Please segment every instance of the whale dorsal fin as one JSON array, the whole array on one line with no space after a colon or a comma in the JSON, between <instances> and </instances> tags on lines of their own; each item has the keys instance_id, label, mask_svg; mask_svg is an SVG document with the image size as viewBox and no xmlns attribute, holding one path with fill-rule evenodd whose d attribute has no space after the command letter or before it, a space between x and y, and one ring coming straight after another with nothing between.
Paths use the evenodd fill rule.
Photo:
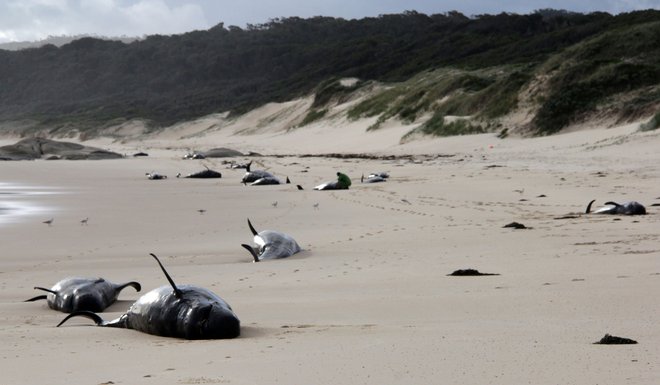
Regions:
<instances>
[{"instance_id":1,"label":"whale dorsal fin","mask_svg":"<svg viewBox=\"0 0 660 385\"><path fill-rule=\"evenodd\" d=\"M592 211L591 210L592 205L595 201L595 199L591 201L590 201L586 209L585 213L588 214Z\"/></svg>"},{"instance_id":2,"label":"whale dorsal fin","mask_svg":"<svg viewBox=\"0 0 660 385\"><path fill-rule=\"evenodd\" d=\"M259 234L258 233L253 226L250 221L248 217L248 224L251 231L255 236Z\"/></svg>"},{"instance_id":3,"label":"whale dorsal fin","mask_svg":"<svg viewBox=\"0 0 660 385\"><path fill-rule=\"evenodd\" d=\"M177 298L181 298L182 294L181 290L177 288L174 282L156 255L152 253L149 254L157 261L157 262L161 268L167 279L172 287L174 291L174 293Z\"/></svg>"}]
</instances>

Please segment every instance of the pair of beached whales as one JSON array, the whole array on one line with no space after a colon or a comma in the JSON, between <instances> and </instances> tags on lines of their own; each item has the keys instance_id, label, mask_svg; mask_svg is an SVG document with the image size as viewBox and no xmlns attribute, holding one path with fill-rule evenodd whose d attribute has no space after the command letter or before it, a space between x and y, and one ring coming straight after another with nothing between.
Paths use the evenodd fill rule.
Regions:
<instances>
[{"instance_id":1,"label":"pair of beached whales","mask_svg":"<svg viewBox=\"0 0 660 385\"><path fill-rule=\"evenodd\" d=\"M57 283L50 289L36 287L34 288L49 293L26 300L26 302L46 299L50 308L70 314L59 323L58 327L71 318L79 316L90 318L99 326L133 329L153 335L190 339L221 339L234 338L240 336L240 321L228 303L208 289L191 285L176 285L156 255L151 254L162 270L169 283L143 295L120 317L111 321L105 321L95 312L101 312L116 301L120 292L127 287L134 287L139 293L141 286L137 281L117 285L102 278L67 278ZM269 230L257 232L248 219L248 224L258 248L243 244L253 257L255 262L270 259L284 258L301 251L300 247L291 236L277 231Z\"/></svg>"}]
</instances>

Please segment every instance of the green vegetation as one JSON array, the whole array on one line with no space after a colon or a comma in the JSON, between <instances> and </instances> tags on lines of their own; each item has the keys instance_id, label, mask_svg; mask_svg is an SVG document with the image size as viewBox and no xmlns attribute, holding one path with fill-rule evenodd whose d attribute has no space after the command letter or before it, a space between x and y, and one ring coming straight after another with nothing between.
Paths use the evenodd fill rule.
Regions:
<instances>
[{"instance_id":1,"label":"green vegetation","mask_svg":"<svg viewBox=\"0 0 660 385\"><path fill-rule=\"evenodd\" d=\"M641 125L640 129L643 131L649 131L657 129L660 125L660 112L657 112L648 122Z\"/></svg>"},{"instance_id":2,"label":"green vegetation","mask_svg":"<svg viewBox=\"0 0 660 385\"><path fill-rule=\"evenodd\" d=\"M327 114L328 110L326 109L317 110L315 109L311 109L300 124L300 126L304 126L309 124L324 117Z\"/></svg>"},{"instance_id":3,"label":"green vegetation","mask_svg":"<svg viewBox=\"0 0 660 385\"><path fill-rule=\"evenodd\" d=\"M349 110L349 118L378 117L373 129L392 118L411 123L428 116L472 116L466 127L446 128L443 122L441 132L466 131L511 112L518 104L520 91L534 79L545 78L540 107L532 123L539 134L550 134L608 102L622 119L645 116L658 105L660 85L660 11L641 11L613 16L605 13L580 14L553 10L541 10L529 15L504 14L467 17L457 12L432 15L411 12L353 20L326 17L277 19L244 29L220 24L208 30L169 36L157 35L129 43L83 38L57 48L52 45L18 51L0 51L0 121L35 121L48 129L63 133L72 129L91 132L114 122L138 118L151 122L152 129L212 113L229 111L235 116L267 102L285 101L312 94L316 97L304 124L324 117L330 104L348 101L367 87L378 91ZM356 84L345 86L342 78L360 78Z\"/></svg>"},{"instance_id":4,"label":"green vegetation","mask_svg":"<svg viewBox=\"0 0 660 385\"><path fill-rule=\"evenodd\" d=\"M440 113L436 113L422 125L406 134L402 139L403 140L417 133L421 133L425 135L440 136L451 136L477 134L486 132L481 126L472 124L468 119L463 119L459 118L449 122L446 121L446 117Z\"/></svg>"},{"instance_id":5,"label":"green vegetation","mask_svg":"<svg viewBox=\"0 0 660 385\"><path fill-rule=\"evenodd\" d=\"M572 47L564 53L558 55L547 63L550 73L554 72L550 86L550 91L534 120L540 134L553 134L568 124L579 114L588 112L615 95L655 86L660 83L660 22L656 21L631 27L612 30ZM656 91L656 97L652 104L658 101Z\"/></svg>"}]
</instances>

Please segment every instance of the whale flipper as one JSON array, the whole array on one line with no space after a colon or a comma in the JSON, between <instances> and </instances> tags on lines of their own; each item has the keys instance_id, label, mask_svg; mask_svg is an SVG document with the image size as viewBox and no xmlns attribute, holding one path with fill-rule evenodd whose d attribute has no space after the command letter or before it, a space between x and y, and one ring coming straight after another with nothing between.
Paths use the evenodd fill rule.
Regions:
<instances>
[{"instance_id":1,"label":"whale flipper","mask_svg":"<svg viewBox=\"0 0 660 385\"><path fill-rule=\"evenodd\" d=\"M258 262L260 261L257 253L252 246L245 244L241 244L242 247L249 251L252 256L253 256L254 262Z\"/></svg>"}]
</instances>

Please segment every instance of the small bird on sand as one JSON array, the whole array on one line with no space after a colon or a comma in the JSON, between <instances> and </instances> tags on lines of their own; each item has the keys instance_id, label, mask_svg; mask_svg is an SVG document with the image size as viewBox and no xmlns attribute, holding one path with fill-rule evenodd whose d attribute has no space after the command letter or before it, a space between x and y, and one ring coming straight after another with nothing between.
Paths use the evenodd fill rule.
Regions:
<instances>
[{"instance_id":1,"label":"small bird on sand","mask_svg":"<svg viewBox=\"0 0 660 385\"><path fill-rule=\"evenodd\" d=\"M48 224L46 225L51 226L54 221L54 218L51 218L51 219L44 221L41 223Z\"/></svg>"},{"instance_id":2,"label":"small bird on sand","mask_svg":"<svg viewBox=\"0 0 660 385\"><path fill-rule=\"evenodd\" d=\"M88 225L88 222L89 218L87 217L85 218L80 221L81 225Z\"/></svg>"},{"instance_id":3,"label":"small bird on sand","mask_svg":"<svg viewBox=\"0 0 660 385\"><path fill-rule=\"evenodd\" d=\"M316 209L320 208L319 207L319 203L318 202L316 203L312 206Z\"/></svg>"},{"instance_id":4,"label":"small bird on sand","mask_svg":"<svg viewBox=\"0 0 660 385\"><path fill-rule=\"evenodd\" d=\"M206 211L205 209L200 209L196 210L200 213L200 215L204 214Z\"/></svg>"},{"instance_id":5,"label":"small bird on sand","mask_svg":"<svg viewBox=\"0 0 660 385\"><path fill-rule=\"evenodd\" d=\"M278 203L278 201L276 201L271 204L273 207L277 207Z\"/></svg>"}]
</instances>

